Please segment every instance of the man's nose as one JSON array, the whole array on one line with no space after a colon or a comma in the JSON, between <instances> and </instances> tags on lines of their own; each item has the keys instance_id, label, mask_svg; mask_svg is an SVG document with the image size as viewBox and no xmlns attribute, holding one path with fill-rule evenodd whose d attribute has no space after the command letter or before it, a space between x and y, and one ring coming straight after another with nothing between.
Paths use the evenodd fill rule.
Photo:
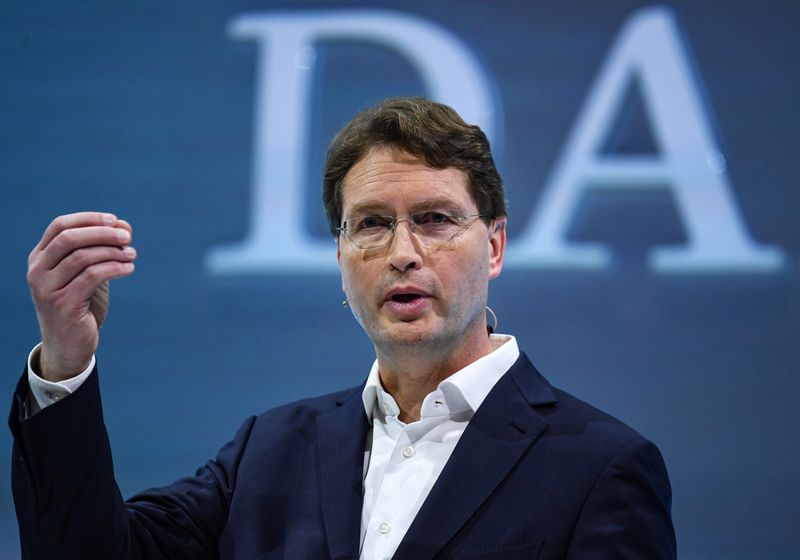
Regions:
<instances>
[{"instance_id":1,"label":"man's nose","mask_svg":"<svg viewBox=\"0 0 800 560\"><path fill-rule=\"evenodd\" d=\"M412 269L419 268L422 264L422 248L419 240L413 233L413 225L411 221L407 219L397 220L395 226L393 236L389 246L388 260L391 267L402 272Z\"/></svg>"}]
</instances>

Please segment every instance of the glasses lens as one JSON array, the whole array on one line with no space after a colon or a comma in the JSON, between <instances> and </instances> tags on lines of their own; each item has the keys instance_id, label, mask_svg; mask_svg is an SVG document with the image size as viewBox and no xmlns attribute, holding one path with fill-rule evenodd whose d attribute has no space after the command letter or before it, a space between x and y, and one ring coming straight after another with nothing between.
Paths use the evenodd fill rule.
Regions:
<instances>
[{"instance_id":1,"label":"glasses lens","mask_svg":"<svg viewBox=\"0 0 800 560\"><path fill-rule=\"evenodd\" d=\"M361 248L366 249L379 247L388 243L391 238L393 227L393 218L382 216L366 216L355 218L346 222L346 230L349 237L355 245Z\"/></svg>"},{"instance_id":2,"label":"glasses lens","mask_svg":"<svg viewBox=\"0 0 800 560\"><path fill-rule=\"evenodd\" d=\"M437 246L450 240L462 230L465 219L462 217L456 217L443 212L431 211L427 211L414 214L409 219L414 223L417 237L427 246Z\"/></svg>"}]
</instances>

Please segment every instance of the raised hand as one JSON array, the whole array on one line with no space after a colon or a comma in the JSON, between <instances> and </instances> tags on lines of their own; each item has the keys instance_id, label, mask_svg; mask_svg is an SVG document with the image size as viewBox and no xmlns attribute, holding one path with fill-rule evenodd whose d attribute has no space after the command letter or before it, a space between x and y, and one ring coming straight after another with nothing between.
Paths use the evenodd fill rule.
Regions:
<instances>
[{"instance_id":1,"label":"raised hand","mask_svg":"<svg viewBox=\"0 0 800 560\"><path fill-rule=\"evenodd\" d=\"M39 374L47 380L58 381L75 376L87 367L98 345L100 327L105 319L109 304L109 281L133 273L136 251L131 247L132 227L126 222L109 213L82 212L57 217L46 229L40 241L29 255L27 279L35 306L42 336L42 345L39 357Z\"/></svg>"}]
</instances>

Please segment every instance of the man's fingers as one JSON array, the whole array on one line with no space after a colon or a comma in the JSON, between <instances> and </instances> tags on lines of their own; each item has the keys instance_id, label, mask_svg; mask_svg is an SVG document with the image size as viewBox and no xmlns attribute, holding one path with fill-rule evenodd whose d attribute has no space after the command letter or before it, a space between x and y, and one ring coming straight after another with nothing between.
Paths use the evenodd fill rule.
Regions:
<instances>
[{"instance_id":1,"label":"man's fingers","mask_svg":"<svg viewBox=\"0 0 800 560\"><path fill-rule=\"evenodd\" d=\"M50 270L56 267L61 260L77 250L94 246L103 246L120 247L128 245L131 240L131 233L124 228L101 226L88 226L68 229L58 233L32 262L31 266L41 272Z\"/></svg>"},{"instance_id":2,"label":"man's fingers","mask_svg":"<svg viewBox=\"0 0 800 560\"><path fill-rule=\"evenodd\" d=\"M44 249L55 237L63 231L74 228L79 228L91 226L115 226L119 220L115 215L109 213L99 212L80 212L57 217L51 222L46 229L36 249L40 251Z\"/></svg>"},{"instance_id":3,"label":"man's fingers","mask_svg":"<svg viewBox=\"0 0 800 560\"><path fill-rule=\"evenodd\" d=\"M115 227L120 227L126 230L130 233L132 233L132 226L126 221L122 219L118 219Z\"/></svg>"},{"instance_id":4,"label":"man's fingers","mask_svg":"<svg viewBox=\"0 0 800 560\"><path fill-rule=\"evenodd\" d=\"M85 247L75 250L64 258L51 270L42 284L41 289L45 292L50 292L58 290L66 286L86 268L107 261L114 261L122 263L132 262L136 257L136 250L131 247L93 246L95 247Z\"/></svg>"},{"instance_id":5,"label":"man's fingers","mask_svg":"<svg viewBox=\"0 0 800 560\"><path fill-rule=\"evenodd\" d=\"M130 262L104 261L87 267L68 284L63 288L54 293L56 299L63 299L65 305L72 309L76 308L91 298L97 288L104 282L130 275L134 270L134 264Z\"/></svg>"}]
</instances>

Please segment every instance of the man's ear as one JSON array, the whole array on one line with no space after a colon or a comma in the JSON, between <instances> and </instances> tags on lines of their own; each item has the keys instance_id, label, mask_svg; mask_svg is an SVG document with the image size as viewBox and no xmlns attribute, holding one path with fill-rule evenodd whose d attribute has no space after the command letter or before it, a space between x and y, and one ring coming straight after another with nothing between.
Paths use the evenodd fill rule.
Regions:
<instances>
[{"instance_id":1,"label":"man's ear","mask_svg":"<svg viewBox=\"0 0 800 560\"><path fill-rule=\"evenodd\" d=\"M506 217L499 217L490 224L489 241L489 265L488 270L490 280L497 277L501 274L506 244Z\"/></svg>"}]
</instances>

